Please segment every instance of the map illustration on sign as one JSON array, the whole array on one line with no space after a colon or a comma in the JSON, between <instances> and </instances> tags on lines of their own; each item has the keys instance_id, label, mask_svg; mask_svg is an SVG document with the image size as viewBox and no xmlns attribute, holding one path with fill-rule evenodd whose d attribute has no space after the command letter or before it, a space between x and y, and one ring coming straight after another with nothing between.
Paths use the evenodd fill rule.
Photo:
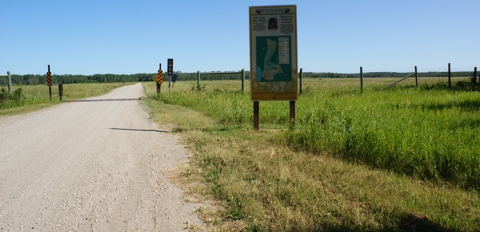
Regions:
<instances>
[{"instance_id":1,"label":"map illustration on sign","mask_svg":"<svg viewBox=\"0 0 480 232\"><path fill-rule=\"evenodd\" d=\"M256 68L257 80L258 82L279 81L292 81L290 60L291 60L289 49L290 45L289 43L290 39L289 37L267 36L265 37L256 37L257 60L256 58L257 64Z\"/></svg>"}]
</instances>

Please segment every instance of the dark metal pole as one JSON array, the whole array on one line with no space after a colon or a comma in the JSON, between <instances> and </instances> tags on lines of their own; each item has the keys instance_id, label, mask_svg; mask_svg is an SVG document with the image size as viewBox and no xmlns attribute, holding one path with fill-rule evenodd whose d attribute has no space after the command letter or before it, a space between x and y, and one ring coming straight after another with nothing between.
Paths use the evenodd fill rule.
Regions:
<instances>
[{"instance_id":1,"label":"dark metal pole","mask_svg":"<svg viewBox=\"0 0 480 232\"><path fill-rule=\"evenodd\" d=\"M415 79L416 87L418 87L418 77L417 66L414 66Z\"/></svg>"},{"instance_id":2,"label":"dark metal pole","mask_svg":"<svg viewBox=\"0 0 480 232\"><path fill-rule=\"evenodd\" d=\"M451 89L451 66L449 62L448 65L448 88Z\"/></svg>"},{"instance_id":3,"label":"dark metal pole","mask_svg":"<svg viewBox=\"0 0 480 232\"><path fill-rule=\"evenodd\" d=\"M477 83L477 67L474 67L473 82L476 83Z\"/></svg>"},{"instance_id":4,"label":"dark metal pole","mask_svg":"<svg viewBox=\"0 0 480 232\"><path fill-rule=\"evenodd\" d=\"M254 129L259 130L259 102L257 101L252 102L254 103L253 108L254 106Z\"/></svg>"},{"instance_id":5,"label":"dark metal pole","mask_svg":"<svg viewBox=\"0 0 480 232\"><path fill-rule=\"evenodd\" d=\"M363 77L363 69L364 68L360 67L360 79L361 91L363 91L364 84Z\"/></svg>"},{"instance_id":6,"label":"dark metal pole","mask_svg":"<svg viewBox=\"0 0 480 232\"><path fill-rule=\"evenodd\" d=\"M161 85L157 82L156 81L157 93L158 94L159 94L161 90L160 87L161 89ZM161 63L159 63L159 70L161 70Z\"/></svg>"},{"instance_id":7,"label":"dark metal pole","mask_svg":"<svg viewBox=\"0 0 480 232\"><path fill-rule=\"evenodd\" d=\"M50 85L49 87L49 92L50 100L52 100L52 89ZM48 73L50 73L50 65L48 65ZM52 78L52 83L53 81L53 76Z\"/></svg>"},{"instance_id":8,"label":"dark metal pole","mask_svg":"<svg viewBox=\"0 0 480 232\"><path fill-rule=\"evenodd\" d=\"M304 69L300 68L299 81L300 79L300 94L302 94L303 90L303 70Z\"/></svg>"},{"instance_id":9,"label":"dark metal pole","mask_svg":"<svg viewBox=\"0 0 480 232\"><path fill-rule=\"evenodd\" d=\"M243 68L241 72L242 76L241 79L242 77L242 92L244 92L245 86L245 71Z\"/></svg>"}]
</instances>

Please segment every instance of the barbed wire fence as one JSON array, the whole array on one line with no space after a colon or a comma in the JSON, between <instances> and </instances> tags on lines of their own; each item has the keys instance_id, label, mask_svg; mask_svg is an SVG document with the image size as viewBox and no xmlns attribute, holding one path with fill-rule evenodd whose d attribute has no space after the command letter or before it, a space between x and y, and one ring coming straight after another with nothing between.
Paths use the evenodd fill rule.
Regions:
<instances>
[{"instance_id":1,"label":"barbed wire fence","mask_svg":"<svg viewBox=\"0 0 480 232\"><path fill-rule=\"evenodd\" d=\"M475 83L479 82L479 78L476 67L470 68L452 68L449 63L445 68L419 68L416 66L409 68L402 68L385 71L368 70L361 67L356 70L346 70L339 72L310 72L300 69L298 74L299 78L300 94L305 89L321 86L343 85L350 88L359 88L362 90L365 88L388 88L394 86L412 86L417 87L420 85L428 84L445 83L449 88L460 81L471 81ZM210 91L235 91L250 92L250 72L243 69L239 71L215 72L179 73L179 79L189 81L192 89Z\"/></svg>"},{"instance_id":2,"label":"barbed wire fence","mask_svg":"<svg viewBox=\"0 0 480 232\"><path fill-rule=\"evenodd\" d=\"M344 81L346 82L350 82L350 87L356 80L361 89L371 87L382 87L387 88L393 86L417 86L424 84L445 83L450 89L454 83L461 81L471 81L476 83L479 79L476 67L470 69L466 68L461 68L451 69L450 65L444 69L437 69L437 71L431 71L433 68L426 68L420 69L415 66L412 68L397 69L393 71L372 71L361 67L355 72L351 70L335 73L313 73L303 72L303 78L305 79L303 87L307 87L310 85L319 85L322 81L324 82L335 81L336 78L344 78L350 81Z\"/></svg>"},{"instance_id":3,"label":"barbed wire fence","mask_svg":"<svg viewBox=\"0 0 480 232\"><path fill-rule=\"evenodd\" d=\"M453 67L449 64L443 68L428 68L415 66L384 71L378 70L369 70L368 67L359 67L358 69L342 70L338 72L311 72L301 69L299 71L299 81L300 93L305 89L313 87L324 86L341 85L347 88L363 88L399 86L417 86L425 84L440 83L444 83L450 87L460 81L471 81L478 84L480 78L476 68ZM234 71L217 71L189 73L175 72L178 76L178 80L174 88L184 88L194 90L217 91L233 91L250 92L250 72L241 69ZM12 84L22 84L25 80L25 76L12 75ZM8 82L5 73L0 79L0 86L7 86ZM34 75L43 81L44 75ZM20 78L22 81L16 80Z\"/></svg>"}]
</instances>

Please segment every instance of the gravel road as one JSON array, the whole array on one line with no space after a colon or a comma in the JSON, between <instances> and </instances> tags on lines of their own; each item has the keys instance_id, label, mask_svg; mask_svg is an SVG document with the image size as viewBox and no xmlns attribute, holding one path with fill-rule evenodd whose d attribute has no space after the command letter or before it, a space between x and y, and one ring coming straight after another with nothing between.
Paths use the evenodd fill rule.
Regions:
<instances>
[{"instance_id":1,"label":"gravel road","mask_svg":"<svg viewBox=\"0 0 480 232\"><path fill-rule=\"evenodd\" d=\"M136 99L145 95L141 83L116 89L106 95L81 101L64 103L50 108L26 114L0 118L0 231L181 231L187 227L201 228L202 223L194 213L197 205L182 201L182 191L173 185L163 173L189 157L185 148L177 143L177 137L160 128L151 121Z\"/></svg>"}]
</instances>

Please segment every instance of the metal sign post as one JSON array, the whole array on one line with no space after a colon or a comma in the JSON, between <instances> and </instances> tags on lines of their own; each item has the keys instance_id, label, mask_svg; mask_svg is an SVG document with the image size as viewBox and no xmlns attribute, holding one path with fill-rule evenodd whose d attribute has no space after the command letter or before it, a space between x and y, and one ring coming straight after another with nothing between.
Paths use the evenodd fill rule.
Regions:
<instances>
[{"instance_id":1,"label":"metal sign post","mask_svg":"<svg viewBox=\"0 0 480 232\"><path fill-rule=\"evenodd\" d=\"M172 90L174 87L174 85L178 78L177 74L173 74L171 78L172 82Z\"/></svg>"},{"instance_id":2,"label":"metal sign post","mask_svg":"<svg viewBox=\"0 0 480 232\"><path fill-rule=\"evenodd\" d=\"M157 88L157 94L159 94L161 90L161 85L163 81L163 72L161 68L161 62L159 65L159 68L157 76L155 76L155 80Z\"/></svg>"},{"instance_id":3,"label":"metal sign post","mask_svg":"<svg viewBox=\"0 0 480 232\"><path fill-rule=\"evenodd\" d=\"M49 92L50 100L52 100L52 87L51 89L52 83L52 77L50 67L50 65L48 65L48 71L46 75L47 83L47 84L49 88Z\"/></svg>"},{"instance_id":4,"label":"metal sign post","mask_svg":"<svg viewBox=\"0 0 480 232\"><path fill-rule=\"evenodd\" d=\"M171 83L171 78L173 74L173 60L174 59L170 58L167 63L168 64L168 68L167 72L168 70L169 82L169 91L170 93Z\"/></svg>"}]
</instances>

